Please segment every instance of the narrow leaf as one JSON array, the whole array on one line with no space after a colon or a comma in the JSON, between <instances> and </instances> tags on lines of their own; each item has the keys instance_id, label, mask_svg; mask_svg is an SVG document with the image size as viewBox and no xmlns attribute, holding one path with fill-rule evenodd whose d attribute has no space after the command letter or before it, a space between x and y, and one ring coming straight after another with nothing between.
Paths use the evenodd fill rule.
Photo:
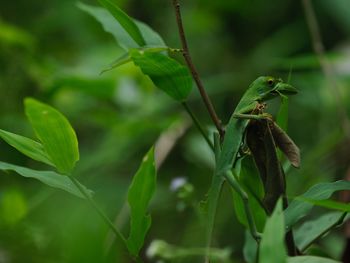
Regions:
<instances>
[{"instance_id":1,"label":"narrow leaf","mask_svg":"<svg viewBox=\"0 0 350 263\"><path fill-rule=\"evenodd\" d=\"M50 106L28 97L25 101L25 112L37 136L42 143L46 153L48 154L60 173L67 174L71 173L76 163L79 159L78 141L75 132L66 118L58 111Z\"/></svg>"},{"instance_id":2,"label":"narrow leaf","mask_svg":"<svg viewBox=\"0 0 350 263\"><path fill-rule=\"evenodd\" d=\"M129 237L127 241L127 245L129 250L132 255L137 256L139 252L143 245L145 237L150 227L151 223L151 217L147 212L150 201L154 193L156 185L156 172L154 160L154 149L152 148L145 156L141 165L134 177L132 183L129 188L128 195L128 202L130 207L131 213L131 219L130 232Z\"/></svg>"},{"instance_id":3,"label":"narrow leaf","mask_svg":"<svg viewBox=\"0 0 350 263\"><path fill-rule=\"evenodd\" d=\"M306 192L302 195L294 199L293 201L285 211L286 228L290 228L302 218L307 215L314 205L309 202L303 201L299 199L304 199L323 200L328 199L334 192L344 190L350 190L350 181L346 181L340 180L342 181L338 181L330 183L321 183L313 186Z\"/></svg>"},{"instance_id":4,"label":"narrow leaf","mask_svg":"<svg viewBox=\"0 0 350 263\"><path fill-rule=\"evenodd\" d=\"M59 174L52 171L39 171L19 166L3 162L0 162L0 170L7 171L13 171L20 175L24 177L36 179L49 186L56 188L61 189L79 197L84 198L77 187L75 186L67 176L63 176ZM87 190L92 197L93 193L92 190ZM82 185L82 187L86 187Z\"/></svg>"},{"instance_id":5,"label":"narrow leaf","mask_svg":"<svg viewBox=\"0 0 350 263\"><path fill-rule=\"evenodd\" d=\"M140 47L141 46L147 45L139 29L133 20L124 12L119 8L116 4L109 0L98 0L100 4L106 8L120 24L124 29Z\"/></svg>"},{"instance_id":6,"label":"narrow leaf","mask_svg":"<svg viewBox=\"0 0 350 263\"><path fill-rule=\"evenodd\" d=\"M282 207L282 199L279 199L275 208L270 218L267 220L263 234L260 246L260 250L259 261L261 263L282 263L287 261L287 257L286 250L284 243L285 228L284 225L284 217Z\"/></svg>"},{"instance_id":7,"label":"narrow leaf","mask_svg":"<svg viewBox=\"0 0 350 263\"><path fill-rule=\"evenodd\" d=\"M279 148L285 155L293 166L297 168L301 167L300 166L300 151L299 149L293 141L284 130L280 127L274 122L270 122L270 127L274 140L276 144Z\"/></svg>"},{"instance_id":8,"label":"narrow leaf","mask_svg":"<svg viewBox=\"0 0 350 263\"><path fill-rule=\"evenodd\" d=\"M39 161L45 163L49 165L54 166L50 158L46 153L41 143L35 141L26 137L22 136L9 132L0 129L0 137L10 145L25 155L37 161Z\"/></svg>"},{"instance_id":9,"label":"narrow leaf","mask_svg":"<svg viewBox=\"0 0 350 263\"><path fill-rule=\"evenodd\" d=\"M340 263L342 262L338 261L332 259L320 257L312 256L299 256L295 257L289 257L287 261L287 263Z\"/></svg>"},{"instance_id":10,"label":"narrow leaf","mask_svg":"<svg viewBox=\"0 0 350 263\"><path fill-rule=\"evenodd\" d=\"M144 74L149 76L153 82L157 87L165 92L174 99L178 101L185 101L191 91L192 87L192 79L189 72L188 68L182 65L175 60L165 55L158 53L141 51L139 50L131 50L130 53L132 59L135 64L141 69Z\"/></svg>"},{"instance_id":11,"label":"narrow leaf","mask_svg":"<svg viewBox=\"0 0 350 263\"><path fill-rule=\"evenodd\" d=\"M313 242L324 235L333 228L340 225L342 223L346 213L340 212L331 212L320 216L314 220L304 223L301 227L294 231L295 241L298 247L301 252L305 251Z\"/></svg>"},{"instance_id":12,"label":"narrow leaf","mask_svg":"<svg viewBox=\"0 0 350 263\"><path fill-rule=\"evenodd\" d=\"M315 200L308 198L303 198L301 197L297 199L303 201L308 202L314 205L319 206L330 209L346 212L350 212L350 203L345 203L332 200L328 199L324 200Z\"/></svg>"}]
</instances>

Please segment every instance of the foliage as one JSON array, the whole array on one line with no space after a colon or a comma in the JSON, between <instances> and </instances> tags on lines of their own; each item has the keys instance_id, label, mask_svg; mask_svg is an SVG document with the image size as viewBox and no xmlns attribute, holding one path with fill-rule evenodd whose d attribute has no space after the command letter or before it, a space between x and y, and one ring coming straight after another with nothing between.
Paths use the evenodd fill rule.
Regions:
<instances>
[{"instance_id":1,"label":"foliage","mask_svg":"<svg viewBox=\"0 0 350 263\"><path fill-rule=\"evenodd\" d=\"M289 0L270 3L260 0L252 4L245 1L180 1L185 32L190 53L180 43L172 1L100 0L92 4L53 0L48 3L21 0L15 6L5 1L0 4L0 62L3 69L0 73L0 154L1 185L0 190L0 262L102 262L202 262L206 259L217 262L279 262L336 262L341 259L347 239L340 227L348 221L349 204L333 199L339 191L349 191L348 107L349 87L348 53L349 13L346 0L312 2L325 46L324 58L313 51L307 20L310 16L299 2ZM299 90L299 95L288 98L282 94L275 95L281 99L268 101L261 111L267 116L273 116L277 124L265 127L271 138L267 147L267 135L255 137L265 143L264 168L256 157L260 152L247 151L246 130L251 121L238 122L232 114L242 95L253 80L262 75L281 77ZM271 214L265 205L268 183L261 173L273 167L275 174L285 175L287 195L278 202ZM191 91L200 78L223 125L227 126L225 139L219 138L197 91ZM293 230L295 246L304 255L290 256L291 246L288 238ZM329 73L322 71L324 61L331 61ZM299 170L290 166L299 166L299 146L302 159ZM214 152L210 148L213 136L215 144ZM188 55L194 64L188 66ZM21 105L23 99L25 116Z\"/></svg>"}]
</instances>

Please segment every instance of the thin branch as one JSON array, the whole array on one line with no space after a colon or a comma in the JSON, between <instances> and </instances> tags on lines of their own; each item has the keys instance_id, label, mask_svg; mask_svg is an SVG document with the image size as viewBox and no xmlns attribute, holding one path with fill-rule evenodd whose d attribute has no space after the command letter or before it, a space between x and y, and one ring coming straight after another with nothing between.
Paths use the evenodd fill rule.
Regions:
<instances>
[{"instance_id":1,"label":"thin branch","mask_svg":"<svg viewBox=\"0 0 350 263\"><path fill-rule=\"evenodd\" d=\"M180 8L180 4L178 0L172 0L175 11L176 16L177 24L182 45L182 52L185 60L200 93L204 103L205 104L213 122L215 125L221 137L225 136L224 135L224 130L221 121L218 117L215 110L213 105L208 95L205 90L204 86L199 76L199 74L192 60L189 50L183 25L181 12Z\"/></svg>"},{"instance_id":2,"label":"thin branch","mask_svg":"<svg viewBox=\"0 0 350 263\"><path fill-rule=\"evenodd\" d=\"M78 182L74 177L70 176L69 177L69 178L75 186L76 186L83 196L84 196L91 206L98 214L114 233L122 242L125 246L126 248L127 246L127 241L124 237L115 226L107 216L102 210L95 202L91 196L87 192Z\"/></svg>"},{"instance_id":3,"label":"thin branch","mask_svg":"<svg viewBox=\"0 0 350 263\"><path fill-rule=\"evenodd\" d=\"M192 111L189 107L187 103L185 102L182 103L182 104L186 111L188 113L192 120L195 125L202 135L203 137L206 141L210 148L214 151L214 146L212 142L210 140L203 128L199 121Z\"/></svg>"},{"instance_id":4,"label":"thin branch","mask_svg":"<svg viewBox=\"0 0 350 263\"><path fill-rule=\"evenodd\" d=\"M332 66L325 55L325 49L323 43L321 34L315 13L312 4L310 0L302 0L302 3L305 14L306 20L310 33L313 47L314 51L317 56L323 72L329 84L329 86L333 93L334 93L337 104L337 111L347 138L350 139L350 124L349 119L347 115L345 105L341 95L340 91Z\"/></svg>"}]
</instances>

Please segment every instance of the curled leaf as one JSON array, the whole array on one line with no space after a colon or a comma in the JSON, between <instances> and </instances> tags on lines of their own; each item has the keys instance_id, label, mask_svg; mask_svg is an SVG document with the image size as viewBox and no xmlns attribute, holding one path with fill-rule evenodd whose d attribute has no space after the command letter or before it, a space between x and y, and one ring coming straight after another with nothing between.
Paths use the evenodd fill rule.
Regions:
<instances>
[{"instance_id":1,"label":"curled leaf","mask_svg":"<svg viewBox=\"0 0 350 263\"><path fill-rule=\"evenodd\" d=\"M285 131L274 122L270 122L270 129L272 133L274 140L276 144L282 152L283 152L290 162L295 168L299 168L300 166L300 151L298 147L288 135Z\"/></svg>"}]
</instances>

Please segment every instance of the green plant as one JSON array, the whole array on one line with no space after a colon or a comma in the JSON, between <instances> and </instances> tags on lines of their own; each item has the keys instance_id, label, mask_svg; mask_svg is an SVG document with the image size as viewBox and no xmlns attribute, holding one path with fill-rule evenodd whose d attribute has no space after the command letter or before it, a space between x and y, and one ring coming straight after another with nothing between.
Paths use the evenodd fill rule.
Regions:
<instances>
[{"instance_id":1,"label":"green plant","mask_svg":"<svg viewBox=\"0 0 350 263\"><path fill-rule=\"evenodd\" d=\"M181 49L168 47L157 33L144 24L132 19L110 0L99 0L104 9L80 3L79 7L93 16L102 24L107 31L113 34L125 52L108 67L101 71L105 72L132 61L156 86L182 105L210 147L214 151L216 160L216 169L208 196L204 203L202 212L206 222L206 247L194 249L175 248L161 242L153 246L153 255L169 260L191 256L201 256L208 259L228 261L228 254L211 248L211 236L220 193L223 184L226 180L232 187L233 200L237 218L250 233L254 240L247 236L245 259L250 262L305 262L332 262L334 261L311 256L295 256L302 253L318 238L344 222L348 208L328 200L334 191L350 190L350 184L345 181L315 185L301 197L297 197L288 206L285 189L283 172L280 163L283 157L277 152L276 145L284 152L293 165L298 166L299 150L279 125L286 130L288 110L287 98L282 95L295 92L289 85L284 89L278 89L283 83L273 78L262 78L253 83L248 91L264 91L269 93L269 98L273 96L280 97L283 102L275 124L265 111L263 102L267 99L252 92L248 92L243 96L227 126L226 131L218 117L191 58L182 22L179 1L173 0L182 45ZM131 259L138 261L142 260L139 254L151 224L148 206L154 192L156 176L153 147L146 155L130 186L128 193L128 202L131 208L130 233L128 239L121 233L93 200L92 192L78 182L74 175L74 166L79 157L78 143L74 130L64 116L52 107L33 99L25 99L26 114L37 137L40 142L5 131L0 131L1 138L28 157L56 168L58 172L40 171L0 162L1 170L12 170L23 176L35 178L50 186L62 189L87 200L116 235L119 243L127 249ZM217 131L213 136L207 133L186 102L192 88L192 78L196 84ZM310 232L301 230L295 234L300 243L294 244L293 226L312 209L313 205L325 206L342 212L329 214L328 220L315 221ZM171 57L179 52L183 54L187 67ZM247 155L247 148L242 146L242 142L247 144L251 153ZM284 243L286 237L287 251ZM271 195L267 198L266 192Z\"/></svg>"}]
</instances>

